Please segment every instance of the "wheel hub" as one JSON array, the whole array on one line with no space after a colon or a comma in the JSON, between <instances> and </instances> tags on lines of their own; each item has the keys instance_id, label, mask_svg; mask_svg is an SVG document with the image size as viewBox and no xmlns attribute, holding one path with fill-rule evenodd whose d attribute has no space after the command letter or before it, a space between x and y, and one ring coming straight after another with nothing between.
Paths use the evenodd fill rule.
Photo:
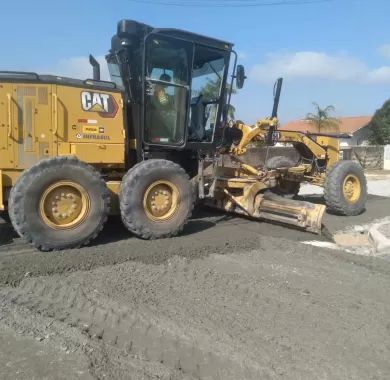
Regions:
<instances>
[{"instance_id":1,"label":"wheel hub","mask_svg":"<svg viewBox=\"0 0 390 380\"><path fill-rule=\"evenodd\" d=\"M66 229L73 228L80 224L85 218L89 212L90 206L90 201L89 196L83 187L76 183L69 181L60 181L51 185L43 194L40 201L40 215L45 223L52 228L57 229Z\"/></svg>"},{"instance_id":2,"label":"wheel hub","mask_svg":"<svg viewBox=\"0 0 390 380\"><path fill-rule=\"evenodd\" d=\"M176 211L178 207L179 201L179 193L177 188L174 184L169 181L156 181L149 186L146 191L144 195L144 201L143 203L145 212L148 217L149 218L155 221L164 221L169 219L173 216Z\"/></svg>"},{"instance_id":3,"label":"wheel hub","mask_svg":"<svg viewBox=\"0 0 390 380\"><path fill-rule=\"evenodd\" d=\"M360 197L361 193L361 187L359 179L354 175L348 175L345 179L343 185L343 193L345 198L349 203L353 203L357 202Z\"/></svg>"}]
</instances>

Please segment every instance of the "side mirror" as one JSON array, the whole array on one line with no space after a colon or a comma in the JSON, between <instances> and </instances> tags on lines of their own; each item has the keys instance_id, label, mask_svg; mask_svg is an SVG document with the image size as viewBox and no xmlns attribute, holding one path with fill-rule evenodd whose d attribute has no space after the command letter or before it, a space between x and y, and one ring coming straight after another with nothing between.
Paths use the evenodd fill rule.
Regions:
<instances>
[{"instance_id":1,"label":"side mirror","mask_svg":"<svg viewBox=\"0 0 390 380\"><path fill-rule=\"evenodd\" d=\"M245 74L245 69L243 65L238 65L236 71L236 86L238 89L242 89L244 85L246 78L247 78Z\"/></svg>"}]
</instances>

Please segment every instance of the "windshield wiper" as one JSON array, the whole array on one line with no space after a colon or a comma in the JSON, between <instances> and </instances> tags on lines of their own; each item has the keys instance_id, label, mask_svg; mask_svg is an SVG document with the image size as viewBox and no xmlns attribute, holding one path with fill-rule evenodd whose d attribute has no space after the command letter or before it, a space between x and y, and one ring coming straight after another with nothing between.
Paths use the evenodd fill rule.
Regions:
<instances>
[{"instance_id":1,"label":"windshield wiper","mask_svg":"<svg viewBox=\"0 0 390 380\"><path fill-rule=\"evenodd\" d=\"M222 80L222 78L218 72L216 70L211 64L212 63L208 62L207 63L214 73L218 76L219 80Z\"/></svg>"}]
</instances>

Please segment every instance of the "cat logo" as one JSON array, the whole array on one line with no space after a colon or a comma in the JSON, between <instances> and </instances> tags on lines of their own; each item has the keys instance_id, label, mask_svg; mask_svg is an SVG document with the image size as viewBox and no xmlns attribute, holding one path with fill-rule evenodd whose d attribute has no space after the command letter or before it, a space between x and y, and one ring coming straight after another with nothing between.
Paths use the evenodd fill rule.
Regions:
<instances>
[{"instance_id":1,"label":"cat logo","mask_svg":"<svg viewBox=\"0 0 390 380\"><path fill-rule=\"evenodd\" d=\"M110 118L115 117L118 110L118 105L114 97L110 94L101 93L85 91L81 91L81 105L83 110L89 112L97 112L101 117Z\"/></svg>"}]
</instances>

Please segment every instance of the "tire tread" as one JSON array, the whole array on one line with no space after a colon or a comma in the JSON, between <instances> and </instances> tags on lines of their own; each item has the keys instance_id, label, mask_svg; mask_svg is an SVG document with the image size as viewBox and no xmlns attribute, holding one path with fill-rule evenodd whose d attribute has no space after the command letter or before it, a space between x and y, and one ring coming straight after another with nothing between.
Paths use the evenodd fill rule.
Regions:
<instances>
[{"instance_id":1,"label":"tire tread","mask_svg":"<svg viewBox=\"0 0 390 380\"><path fill-rule=\"evenodd\" d=\"M351 207L340 195L339 189L342 181L347 171L356 170L360 176L362 191L362 197L367 198L367 182L362 169L360 165L353 161L346 161L340 161L334 164L329 170L326 176L324 187L324 196L327 208L331 211L339 215L352 216L359 215L362 211L362 207ZM365 198L363 204L365 204Z\"/></svg>"},{"instance_id":2,"label":"tire tread","mask_svg":"<svg viewBox=\"0 0 390 380\"><path fill-rule=\"evenodd\" d=\"M68 165L76 166L82 168L84 171L98 187L104 201L105 214L100 223L92 234L91 234L83 241L76 244L70 244L65 248L69 249L74 248L79 248L88 244L97 237L102 230L107 220L110 207L110 195L105 183L99 172L90 165L83 162L72 156L64 156L45 159L23 172L12 189L9 198L9 215L13 226L19 236L39 250L46 251L59 250L53 244L40 242L38 238L30 233L25 219L21 201L24 196L24 191L26 187L34 181L37 175L44 175L45 172L54 167L62 167Z\"/></svg>"},{"instance_id":3,"label":"tire tread","mask_svg":"<svg viewBox=\"0 0 390 380\"><path fill-rule=\"evenodd\" d=\"M140 178L145 176L149 170L168 168L174 169L180 174L184 176L190 184L190 179L188 175L182 167L172 161L161 159L152 159L139 163L129 170L123 178L121 188L119 193L121 216L123 222L126 228L142 239L147 239L151 240L159 238L168 238L176 236L183 230L184 226L191 217L195 202L195 193L192 185L191 187L190 185L192 201L188 211L180 226L173 231L157 236L148 226L144 225L125 209L130 200L129 198L132 191L133 184L137 182Z\"/></svg>"}]
</instances>

